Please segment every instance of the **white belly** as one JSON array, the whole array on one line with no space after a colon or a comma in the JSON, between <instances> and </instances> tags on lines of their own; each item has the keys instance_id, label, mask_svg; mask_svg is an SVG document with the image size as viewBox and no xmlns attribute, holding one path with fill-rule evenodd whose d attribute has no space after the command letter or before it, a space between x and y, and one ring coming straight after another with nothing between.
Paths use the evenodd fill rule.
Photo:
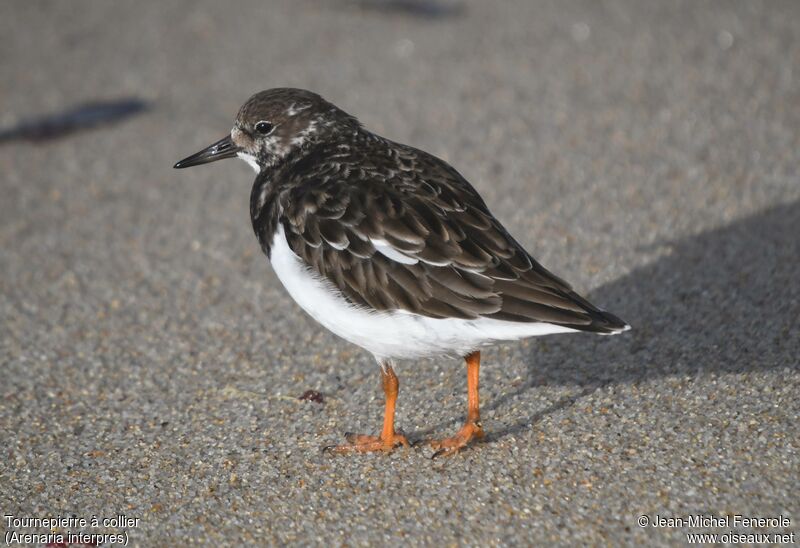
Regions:
<instances>
[{"instance_id":1,"label":"white belly","mask_svg":"<svg viewBox=\"0 0 800 548\"><path fill-rule=\"evenodd\" d=\"M318 322L337 335L369 351L379 360L383 358L416 358L440 355L465 355L481 346L502 340L514 340L527 337L556 333L575 332L573 329L545 323L519 323L483 318L472 320L430 318L402 311L373 311L349 304L333 285L313 274L291 250L286 241L283 228L280 223L271 247L271 263L276 274L294 300Z\"/></svg>"}]
</instances>

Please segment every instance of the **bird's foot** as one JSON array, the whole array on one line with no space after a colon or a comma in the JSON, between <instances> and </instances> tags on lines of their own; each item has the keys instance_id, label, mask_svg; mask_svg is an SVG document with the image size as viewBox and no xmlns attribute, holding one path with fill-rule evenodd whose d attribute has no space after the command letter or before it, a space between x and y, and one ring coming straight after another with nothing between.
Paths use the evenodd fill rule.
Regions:
<instances>
[{"instance_id":1,"label":"bird's foot","mask_svg":"<svg viewBox=\"0 0 800 548\"><path fill-rule=\"evenodd\" d=\"M468 445L471 440L483 438L484 434L480 422L476 421L468 421L454 436L438 440L429 440L427 443L431 445L436 451L430 458L434 459L441 456L452 456Z\"/></svg>"},{"instance_id":2,"label":"bird's foot","mask_svg":"<svg viewBox=\"0 0 800 548\"><path fill-rule=\"evenodd\" d=\"M323 448L323 452L329 452L337 454L374 452L381 451L385 453L389 453L395 448L399 446L409 447L410 445L407 439L404 435L395 432L390 436L386 437L382 436L374 436L346 433L345 438L348 443L340 445L327 446Z\"/></svg>"}]
</instances>

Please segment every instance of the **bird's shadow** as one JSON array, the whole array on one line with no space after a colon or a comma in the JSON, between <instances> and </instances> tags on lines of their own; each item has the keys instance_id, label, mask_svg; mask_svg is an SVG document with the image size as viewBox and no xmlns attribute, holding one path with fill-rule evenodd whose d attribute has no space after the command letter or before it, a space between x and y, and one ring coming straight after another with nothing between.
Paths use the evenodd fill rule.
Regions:
<instances>
[{"instance_id":1,"label":"bird's shadow","mask_svg":"<svg viewBox=\"0 0 800 548\"><path fill-rule=\"evenodd\" d=\"M575 386L575 392L490 434L487 441L497 440L526 429L546 415L569 406L602 386L644 382L663 377L734 373L785 367L797 367L800 346L800 206L799 202L777 206L729 225L677 241L664 243L660 259L590 293L590 300L617 313L633 326L633 331L614 337L563 336L546 338L531 345L527 378L513 389L486 403L483 410L498 409L536 386ZM459 421L454 419L414 433L414 437L425 437Z\"/></svg>"}]
</instances>

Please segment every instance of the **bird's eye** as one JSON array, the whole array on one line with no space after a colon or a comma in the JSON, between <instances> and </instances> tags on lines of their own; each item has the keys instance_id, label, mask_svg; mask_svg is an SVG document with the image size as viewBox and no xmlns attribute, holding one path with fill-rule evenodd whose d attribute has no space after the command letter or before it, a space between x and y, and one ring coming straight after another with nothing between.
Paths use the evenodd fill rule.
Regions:
<instances>
[{"instance_id":1,"label":"bird's eye","mask_svg":"<svg viewBox=\"0 0 800 548\"><path fill-rule=\"evenodd\" d=\"M256 132L262 135L266 135L270 133L273 129L273 125L266 121L260 121L255 124L254 128Z\"/></svg>"}]
</instances>

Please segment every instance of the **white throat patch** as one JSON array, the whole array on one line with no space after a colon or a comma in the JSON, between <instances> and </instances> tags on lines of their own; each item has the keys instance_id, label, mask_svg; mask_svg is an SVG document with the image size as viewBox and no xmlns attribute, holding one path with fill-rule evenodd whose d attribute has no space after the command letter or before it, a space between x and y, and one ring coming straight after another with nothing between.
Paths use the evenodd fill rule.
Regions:
<instances>
[{"instance_id":1,"label":"white throat patch","mask_svg":"<svg viewBox=\"0 0 800 548\"><path fill-rule=\"evenodd\" d=\"M260 173L261 168L260 167L254 156L244 152L237 152L237 156L245 161L249 165L252 167L257 174Z\"/></svg>"}]
</instances>

